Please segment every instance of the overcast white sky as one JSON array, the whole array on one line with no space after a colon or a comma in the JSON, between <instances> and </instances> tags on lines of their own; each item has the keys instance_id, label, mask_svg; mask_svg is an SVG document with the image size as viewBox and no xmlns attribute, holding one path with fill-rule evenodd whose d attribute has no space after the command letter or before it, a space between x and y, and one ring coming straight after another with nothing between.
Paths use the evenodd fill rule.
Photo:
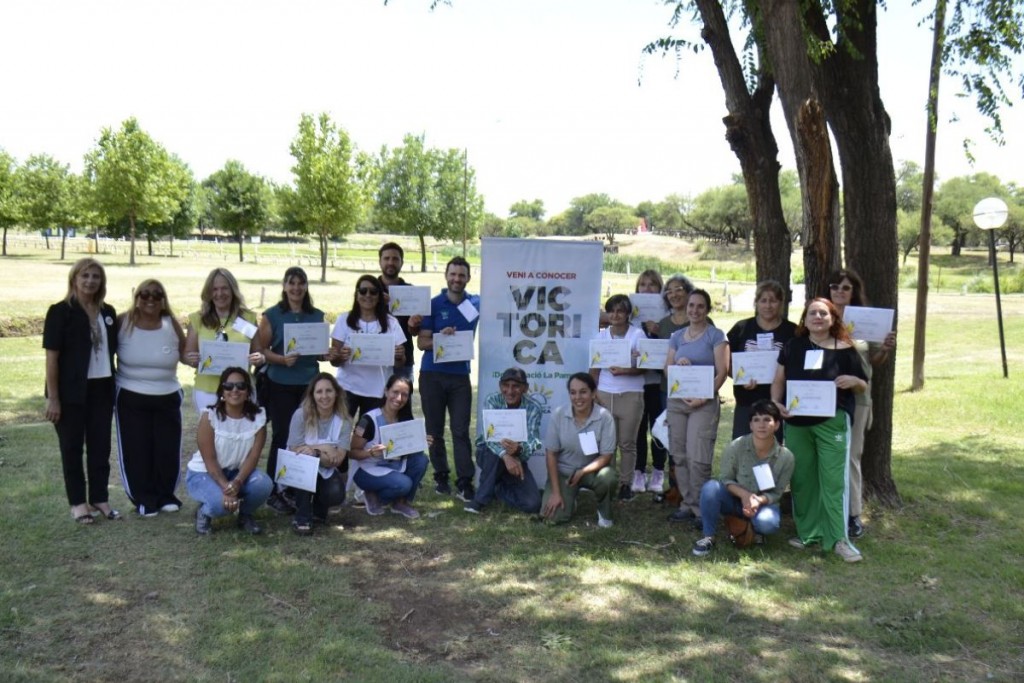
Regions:
<instances>
[{"instance_id":1,"label":"overcast white sky","mask_svg":"<svg viewBox=\"0 0 1024 683\"><path fill-rule=\"evenodd\" d=\"M428 146L466 148L489 211L503 216L515 200L543 198L549 216L564 210L572 197L599 191L631 204L726 183L740 169L723 136L724 100L709 53L686 55L677 78L674 59L641 58L642 45L668 33L669 9L656 0L458 0L431 13L425 0L321 0L176 0L6 0L0 7L0 64L4 64L0 102L0 145L20 161L32 153L49 153L77 170L102 129L134 116L158 142L187 162L200 180L233 158L277 182L291 182L289 146L301 113L327 111L365 151L398 145L405 133L426 133ZM930 29L916 26L924 10L898 7L883 14L881 22L882 94L893 123L893 158L922 161ZM944 178L983 170L1020 183L1021 104L1003 114L1009 144L1001 149L988 142L972 103L955 100L955 83L945 80L937 171ZM794 167L783 123L775 125L785 167ZM960 148L965 136L976 140L977 167L969 167ZM674 32L700 42L695 27Z\"/></svg>"}]
</instances>

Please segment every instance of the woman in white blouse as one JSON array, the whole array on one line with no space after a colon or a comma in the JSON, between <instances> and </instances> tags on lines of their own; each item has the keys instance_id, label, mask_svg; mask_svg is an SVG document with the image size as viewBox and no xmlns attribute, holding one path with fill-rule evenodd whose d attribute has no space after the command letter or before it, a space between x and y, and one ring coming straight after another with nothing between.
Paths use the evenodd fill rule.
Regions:
<instances>
[{"instance_id":1,"label":"woman in white blouse","mask_svg":"<svg viewBox=\"0 0 1024 683\"><path fill-rule=\"evenodd\" d=\"M266 416L264 410L256 405L251 378L243 368L230 367L221 374L214 405L206 409L200 418L197 437L198 449L187 466L186 484L189 495L200 503L196 514L195 531L202 536L212 532L212 518L238 513L238 526L251 534L258 534L263 531L252 515L269 497L273 484L268 475L257 468L266 438Z\"/></svg>"},{"instance_id":2,"label":"woman in white blouse","mask_svg":"<svg viewBox=\"0 0 1024 683\"><path fill-rule=\"evenodd\" d=\"M175 494L180 472L182 425L181 409L183 394L177 376L177 366L184 352L185 334L170 308L164 286L158 280L146 279L136 288L131 308L118 318L115 410L120 468L124 490L141 517L154 517L160 512L177 512L182 504Z\"/></svg>"}]
</instances>

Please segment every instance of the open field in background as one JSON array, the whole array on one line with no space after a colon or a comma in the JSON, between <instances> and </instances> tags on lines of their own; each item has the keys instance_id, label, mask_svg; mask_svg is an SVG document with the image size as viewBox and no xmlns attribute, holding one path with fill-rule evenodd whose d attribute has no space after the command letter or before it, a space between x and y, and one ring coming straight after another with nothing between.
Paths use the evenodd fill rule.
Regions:
<instances>
[{"instance_id":1,"label":"open field in background","mask_svg":"<svg viewBox=\"0 0 1024 683\"><path fill-rule=\"evenodd\" d=\"M434 495L428 482L416 504L424 516L411 524L393 515L375 518L347 507L310 540L292 536L287 520L261 510L268 534L246 538L220 523L211 539L196 539L191 528L192 502L180 514L77 527L67 514L53 429L40 423L43 359L39 336L0 339L0 531L9 561L0 564L0 671L11 681L150 681L337 680L398 681L1014 681L1024 678L1024 521L1009 505L1024 496L1024 443L1019 416L1024 394L1024 298L1003 300L1011 379L1002 379L993 297L944 293L931 296L926 391L909 394L913 291L901 292L893 469L905 505L899 510L868 509L863 563L847 566L830 556L792 550L785 542L793 522L764 546L742 554L721 543L710 559L693 558L689 550L698 533L664 521L668 511L645 495L615 508L615 528L596 529L593 500L585 495L573 524L552 529L494 505L479 517L464 513L454 499ZM109 270L113 304L123 309L132 285L152 274L164 280L179 315L195 308L202 280L215 261L147 259L133 270L101 255ZM0 296L4 316L11 307L40 315L64 293L68 264L20 257L1 261ZM266 286L266 306L278 297L280 267L241 265L227 259L253 305ZM328 285L312 284L315 303L332 312L348 308L357 271L334 270ZM610 291L631 291L634 275L605 275ZM184 453L194 448L194 413L187 401ZM110 500L127 509L114 465ZM720 327L750 313L739 309L715 314ZM406 273L412 282L441 286L440 275ZM728 437L732 407L724 405L718 445ZM191 371L181 367L182 382L191 386Z\"/></svg>"}]
</instances>

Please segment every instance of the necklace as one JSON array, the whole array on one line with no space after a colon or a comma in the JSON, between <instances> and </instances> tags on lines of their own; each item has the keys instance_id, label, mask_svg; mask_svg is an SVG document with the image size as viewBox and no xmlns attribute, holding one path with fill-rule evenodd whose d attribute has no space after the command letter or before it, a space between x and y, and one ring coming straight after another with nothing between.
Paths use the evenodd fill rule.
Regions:
<instances>
[{"instance_id":1,"label":"necklace","mask_svg":"<svg viewBox=\"0 0 1024 683\"><path fill-rule=\"evenodd\" d=\"M700 338L706 332L707 328L706 326L699 331L695 334L691 331L695 328L691 324L684 333L684 338L688 341L694 341Z\"/></svg>"}]
</instances>

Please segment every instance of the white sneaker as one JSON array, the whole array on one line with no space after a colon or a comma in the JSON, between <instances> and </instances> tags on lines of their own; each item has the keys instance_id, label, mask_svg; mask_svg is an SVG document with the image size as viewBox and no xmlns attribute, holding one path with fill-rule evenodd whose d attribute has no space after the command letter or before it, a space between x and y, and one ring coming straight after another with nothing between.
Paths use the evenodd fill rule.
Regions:
<instances>
[{"instance_id":1,"label":"white sneaker","mask_svg":"<svg viewBox=\"0 0 1024 683\"><path fill-rule=\"evenodd\" d=\"M636 469L631 487L632 492L637 493L643 493L646 489L646 478L644 472Z\"/></svg>"},{"instance_id":2,"label":"white sneaker","mask_svg":"<svg viewBox=\"0 0 1024 683\"><path fill-rule=\"evenodd\" d=\"M180 510L180 506L174 503L167 503L160 508L160 512L169 513L177 512Z\"/></svg>"},{"instance_id":3,"label":"white sneaker","mask_svg":"<svg viewBox=\"0 0 1024 683\"><path fill-rule=\"evenodd\" d=\"M614 526L613 520L603 517L599 511L598 513L598 527L603 528L609 528Z\"/></svg>"},{"instance_id":4,"label":"white sneaker","mask_svg":"<svg viewBox=\"0 0 1024 683\"><path fill-rule=\"evenodd\" d=\"M647 489L648 491L656 493L662 493L664 488L664 471L655 469L652 473Z\"/></svg>"},{"instance_id":5,"label":"white sneaker","mask_svg":"<svg viewBox=\"0 0 1024 683\"><path fill-rule=\"evenodd\" d=\"M846 562L860 562L863 558L861 553L851 546L844 540L839 540L834 547L834 552Z\"/></svg>"}]
</instances>

